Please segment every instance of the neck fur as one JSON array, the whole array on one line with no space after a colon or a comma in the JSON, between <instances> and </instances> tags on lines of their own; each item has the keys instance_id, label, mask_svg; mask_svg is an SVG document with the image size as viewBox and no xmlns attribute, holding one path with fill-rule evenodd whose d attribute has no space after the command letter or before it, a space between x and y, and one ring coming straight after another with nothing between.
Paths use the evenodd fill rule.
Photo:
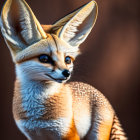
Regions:
<instances>
[{"instance_id":1,"label":"neck fur","mask_svg":"<svg viewBox=\"0 0 140 140\"><path fill-rule=\"evenodd\" d=\"M30 80L25 77L23 80L23 78L19 79L21 78L16 79L19 81L20 87L20 94L22 101L22 105L23 109L27 112L26 116L29 118L36 119L40 118L42 115L42 113L45 109L45 104L47 99L48 99L56 93L56 88L59 92L59 88L60 89L62 84L57 83L55 82L47 83L43 81L38 81Z\"/></svg>"}]
</instances>

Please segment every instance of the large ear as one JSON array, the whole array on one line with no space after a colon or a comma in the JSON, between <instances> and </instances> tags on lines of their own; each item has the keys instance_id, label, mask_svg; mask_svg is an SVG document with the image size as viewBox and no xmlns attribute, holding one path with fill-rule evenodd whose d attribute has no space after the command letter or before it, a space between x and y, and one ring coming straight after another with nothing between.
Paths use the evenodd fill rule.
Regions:
<instances>
[{"instance_id":1,"label":"large ear","mask_svg":"<svg viewBox=\"0 0 140 140\"><path fill-rule=\"evenodd\" d=\"M1 30L6 41L10 49L12 49L12 51L19 51L36 42L43 38L46 38L46 34L30 8L27 3L23 0L7 0L3 8L1 15Z\"/></svg>"},{"instance_id":2,"label":"large ear","mask_svg":"<svg viewBox=\"0 0 140 140\"><path fill-rule=\"evenodd\" d=\"M87 37L95 23L97 16L98 11L97 7L97 3L94 1L92 1L88 3L81 7L77 10L61 19L52 26L52 31L59 36L58 37L60 38L68 43L72 46L79 46Z\"/></svg>"}]
</instances>

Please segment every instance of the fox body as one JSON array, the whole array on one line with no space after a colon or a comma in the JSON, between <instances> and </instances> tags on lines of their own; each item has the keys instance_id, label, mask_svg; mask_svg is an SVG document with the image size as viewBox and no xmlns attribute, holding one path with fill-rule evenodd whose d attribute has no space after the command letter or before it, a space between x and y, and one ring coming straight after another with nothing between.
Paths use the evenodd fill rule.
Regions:
<instances>
[{"instance_id":1,"label":"fox body","mask_svg":"<svg viewBox=\"0 0 140 140\"><path fill-rule=\"evenodd\" d=\"M93 139L97 140L120 139L124 140L127 139L112 107L106 98L95 88L87 84L80 82L74 82L66 83L70 78L73 68L73 62L79 53L79 46L87 37L95 23L97 15L97 4L94 0L88 3L58 21L52 25L41 25L38 21L28 5L24 0L7 0L3 8L1 16L1 30L8 47L10 50L16 69L16 77L13 104L13 113L16 124L23 134L30 140L62 140L76 140L85 139L89 140Z\"/></svg>"}]
</instances>

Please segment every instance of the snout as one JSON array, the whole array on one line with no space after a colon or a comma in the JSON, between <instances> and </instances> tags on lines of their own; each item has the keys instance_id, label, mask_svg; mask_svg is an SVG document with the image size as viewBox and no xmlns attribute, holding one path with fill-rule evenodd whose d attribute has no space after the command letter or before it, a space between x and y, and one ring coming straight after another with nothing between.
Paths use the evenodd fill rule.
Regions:
<instances>
[{"instance_id":1,"label":"snout","mask_svg":"<svg viewBox=\"0 0 140 140\"><path fill-rule=\"evenodd\" d=\"M65 82L70 78L71 72L69 70L65 69L62 70L58 69L56 70L51 73L45 73L46 76L50 78L54 81L56 81L60 83Z\"/></svg>"}]
</instances>

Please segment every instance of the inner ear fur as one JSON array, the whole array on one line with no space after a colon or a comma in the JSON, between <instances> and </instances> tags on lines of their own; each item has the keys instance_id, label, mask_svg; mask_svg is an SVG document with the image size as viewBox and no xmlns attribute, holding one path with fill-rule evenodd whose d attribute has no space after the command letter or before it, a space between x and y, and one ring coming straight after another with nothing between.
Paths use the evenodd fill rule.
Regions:
<instances>
[{"instance_id":1,"label":"inner ear fur","mask_svg":"<svg viewBox=\"0 0 140 140\"><path fill-rule=\"evenodd\" d=\"M54 33L60 38L71 45L72 46L79 46L87 37L94 25L95 24L98 13L98 9L97 4L95 1L92 1L88 3L79 8L73 12L69 14L55 23L56 24L53 24L50 31Z\"/></svg>"},{"instance_id":2,"label":"inner ear fur","mask_svg":"<svg viewBox=\"0 0 140 140\"><path fill-rule=\"evenodd\" d=\"M38 41L42 39L47 37L46 34L38 21L32 11L28 4L23 0L7 0L3 8L1 15L1 30L5 39L9 46L10 48L11 46L12 50L21 50ZM15 48L12 48L13 47Z\"/></svg>"}]
</instances>

